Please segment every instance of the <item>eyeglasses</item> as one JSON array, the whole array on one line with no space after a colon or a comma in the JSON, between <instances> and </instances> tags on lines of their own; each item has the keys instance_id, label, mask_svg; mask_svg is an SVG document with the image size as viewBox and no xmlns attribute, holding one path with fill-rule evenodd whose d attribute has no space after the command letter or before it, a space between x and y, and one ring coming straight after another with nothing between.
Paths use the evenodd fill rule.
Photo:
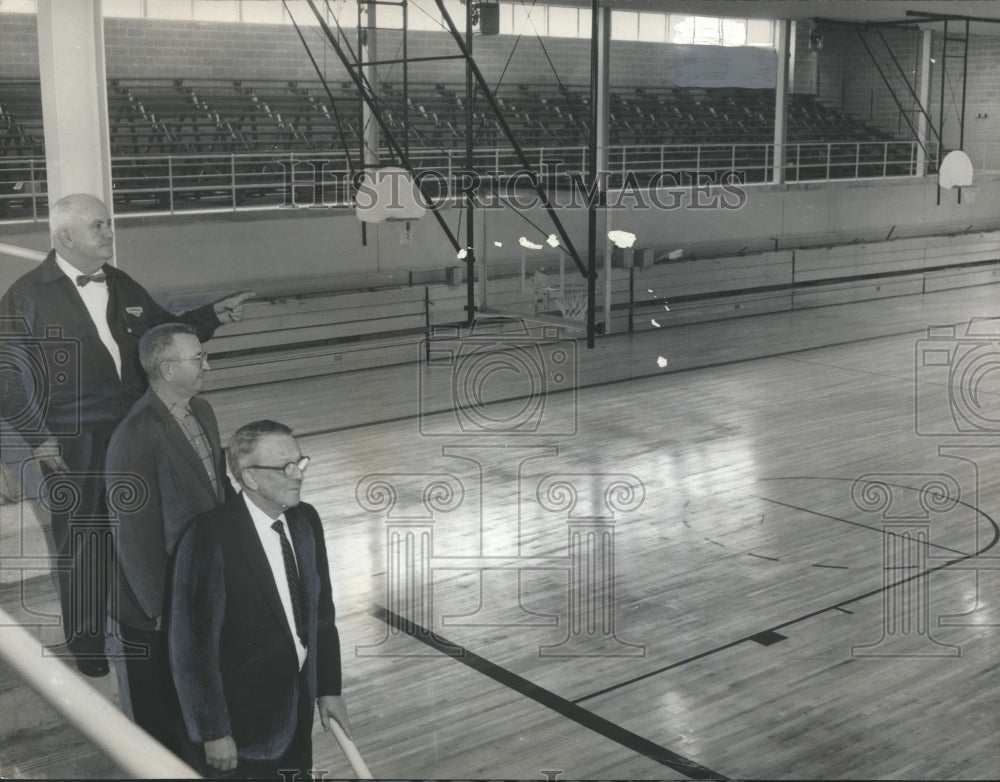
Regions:
<instances>
[{"instance_id":1,"label":"eyeglasses","mask_svg":"<svg viewBox=\"0 0 1000 782\"><path fill-rule=\"evenodd\" d=\"M174 357L163 359L164 362L177 361L181 362L186 361L194 361L203 362L207 358L207 354L204 351L194 356L188 357Z\"/></svg>"},{"instance_id":2,"label":"eyeglasses","mask_svg":"<svg viewBox=\"0 0 1000 782\"><path fill-rule=\"evenodd\" d=\"M260 469L282 471L287 478L294 478L295 472L304 473L310 461L310 457L303 456L297 460L289 462L281 466L248 465L243 469Z\"/></svg>"}]
</instances>

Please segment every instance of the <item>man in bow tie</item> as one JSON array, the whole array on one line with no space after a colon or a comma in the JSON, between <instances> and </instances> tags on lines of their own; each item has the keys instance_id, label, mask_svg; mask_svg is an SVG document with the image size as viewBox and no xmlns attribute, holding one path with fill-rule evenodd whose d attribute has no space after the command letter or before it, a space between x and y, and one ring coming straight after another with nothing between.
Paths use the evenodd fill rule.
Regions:
<instances>
[{"instance_id":1,"label":"man in bow tie","mask_svg":"<svg viewBox=\"0 0 1000 782\"><path fill-rule=\"evenodd\" d=\"M67 648L84 674L101 677L109 672L105 649L105 622L110 569L104 471L107 446L114 428L144 391L146 380L138 361L137 341L148 328L171 320L191 324L201 342L207 340L222 323L241 319L243 303L253 294L245 291L176 316L164 309L129 275L110 265L114 252L112 224L108 209L98 198L74 193L50 205L49 220L53 249L41 264L18 279L0 300L0 316L11 333L0 334L0 345L6 360L0 379L0 415L29 445L43 475L42 493L73 498L72 507L50 501L49 545L61 564L56 569Z\"/></svg>"}]
</instances>

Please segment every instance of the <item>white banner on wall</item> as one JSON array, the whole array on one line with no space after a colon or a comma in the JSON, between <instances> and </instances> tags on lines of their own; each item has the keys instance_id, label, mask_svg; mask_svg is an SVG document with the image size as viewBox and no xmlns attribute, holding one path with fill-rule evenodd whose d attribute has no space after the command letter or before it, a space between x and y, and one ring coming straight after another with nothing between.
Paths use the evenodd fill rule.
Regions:
<instances>
[{"instance_id":1,"label":"white banner on wall","mask_svg":"<svg viewBox=\"0 0 1000 782\"><path fill-rule=\"evenodd\" d=\"M774 50L769 48L701 46L673 46L673 72L669 81L677 86L772 88L776 86L777 56Z\"/></svg>"}]
</instances>

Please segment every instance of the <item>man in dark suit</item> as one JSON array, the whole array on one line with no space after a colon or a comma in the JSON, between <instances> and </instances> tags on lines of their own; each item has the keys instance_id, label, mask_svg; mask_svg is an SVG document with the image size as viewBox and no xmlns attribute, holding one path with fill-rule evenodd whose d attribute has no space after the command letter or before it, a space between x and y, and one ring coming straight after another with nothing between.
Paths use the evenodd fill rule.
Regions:
<instances>
[{"instance_id":1,"label":"man in dark suit","mask_svg":"<svg viewBox=\"0 0 1000 782\"><path fill-rule=\"evenodd\" d=\"M107 474L128 474L140 489L119 505L111 494L111 521L116 530L117 582L117 614L124 654L118 668L120 700L135 722L175 753L184 756L188 746L169 664L164 620L170 563L178 539L195 516L216 506L235 494L227 477L216 417L209 403L198 397L209 362L193 327L172 322L148 329L139 340L139 358L150 386L114 431L108 450Z\"/></svg>"},{"instance_id":2,"label":"man in dark suit","mask_svg":"<svg viewBox=\"0 0 1000 782\"><path fill-rule=\"evenodd\" d=\"M69 481L75 494L75 507L51 509L50 538L53 554L72 565L57 572L66 644L82 673L101 677L109 672L104 646L107 584L110 576L106 553L110 528L98 520L106 517L104 470L107 444L115 427L142 393L146 383L137 359L137 340L150 326L169 321L182 321L194 327L201 341L207 340L222 322L239 319L248 291L176 316L158 305L136 281L108 263L113 258L113 233L108 211L99 199L76 193L51 204L49 218L53 249L40 266L17 279L0 301L0 318L18 328L0 337L6 360L0 378L0 416L17 430L30 447L47 481Z\"/></svg>"},{"instance_id":3,"label":"man in dark suit","mask_svg":"<svg viewBox=\"0 0 1000 782\"><path fill-rule=\"evenodd\" d=\"M311 731L315 703L325 730L333 718L349 733L348 717L341 694L341 659L323 530L316 509L300 500L300 489L307 462L288 426L265 420L247 424L236 432L227 448L230 471L242 487L241 495L195 518L176 549L168 627L171 667L190 739L204 745L205 773L233 772L240 777L277 778L281 769L309 773L312 752Z\"/></svg>"}]
</instances>

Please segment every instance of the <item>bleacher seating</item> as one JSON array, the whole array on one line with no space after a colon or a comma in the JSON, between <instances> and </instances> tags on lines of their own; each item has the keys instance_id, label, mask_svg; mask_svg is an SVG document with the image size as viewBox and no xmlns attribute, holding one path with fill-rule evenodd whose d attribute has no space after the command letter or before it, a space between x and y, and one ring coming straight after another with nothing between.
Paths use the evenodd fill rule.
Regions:
<instances>
[{"instance_id":1,"label":"bleacher seating","mask_svg":"<svg viewBox=\"0 0 1000 782\"><path fill-rule=\"evenodd\" d=\"M358 99L350 82L331 85L333 103L322 84L258 80L192 80L111 78L108 93L113 155L271 151L321 151L360 143L357 116ZM766 89L673 87L614 88L611 95L611 144L628 145L768 143L773 140L774 92ZM522 146L586 146L589 135L589 94L586 87L551 84L529 85L503 85L496 90L497 100ZM464 150L465 140L465 86L411 82L406 96L398 84L382 84L379 99L390 131L411 146ZM36 155L42 153L41 106L38 81L0 81L0 156ZM811 95L790 96L788 142L890 141L893 137L818 101ZM479 95L473 108L478 146L507 144L485 99Z\"/></svg>"},{"instance_id":2,"label":"bleacher seating","mask_svg":"<svg viewBox=\"0 0 1000 782\"><path fill-rule=\"evenodd\" d=\"M159 79L118 77L108 80L108 101L114 183L120 201L175 209L182 200L225 199L237 204L253 196L280 196L283 192L282 170L273 163L275 153L337 155L348 169L347 157L358 160L361 146L360 103L353 84L251 79ZM773 141L773 89L671 87L615 87L610 96L611 171L623 170L694 170L717 174L734 169L744 171L744 182L765 182L769 174L769 146ZM908 144L888 145L892 137L807 95L792 95L789 102L786 181L913 174ZM415 166L433 167L464 159L466 118L465 85L434 83L393 84L381 83L377 100L386 127L398 145L420 153ZM503 84L495 90L497 103L523 149L558 149L565 169L580 168L589 139L590 97L587 87L550 84ZM0 79L0 218L17 202L25 209L35 179L30 168L45 155L39 81ZM511 149L499 121L483 95L476 94L472 106L475 149ZM621 186L613 172L609 186Z\"/></svg>"},{"instance_id":3,"label":"bleacher seating","mask_svg":"<svg viewBox=\"0 0 1000 782\"><path fill-rule=\"evenodd\" d=\"M0 156L12 157L44 154L44 143L42 129L42 120L41 97L37 81L18 80L3 82L0 88Z\"/></svg>"},{"instance_id":4,"label":"bleacher seating","mask_svg":"<svg viewBox=\"0 0 1000 782\"><path fill-rule=\"evenodd\" d=\"M223 325L206 344L212 363L211 388L220 388L251 383L310 376L416 361L433 328L456 324L465 321L466 292L464 286L437 282L318 292L294 295L266 295L247 303L241 322Z\"/></svg>"}]
</instances>

